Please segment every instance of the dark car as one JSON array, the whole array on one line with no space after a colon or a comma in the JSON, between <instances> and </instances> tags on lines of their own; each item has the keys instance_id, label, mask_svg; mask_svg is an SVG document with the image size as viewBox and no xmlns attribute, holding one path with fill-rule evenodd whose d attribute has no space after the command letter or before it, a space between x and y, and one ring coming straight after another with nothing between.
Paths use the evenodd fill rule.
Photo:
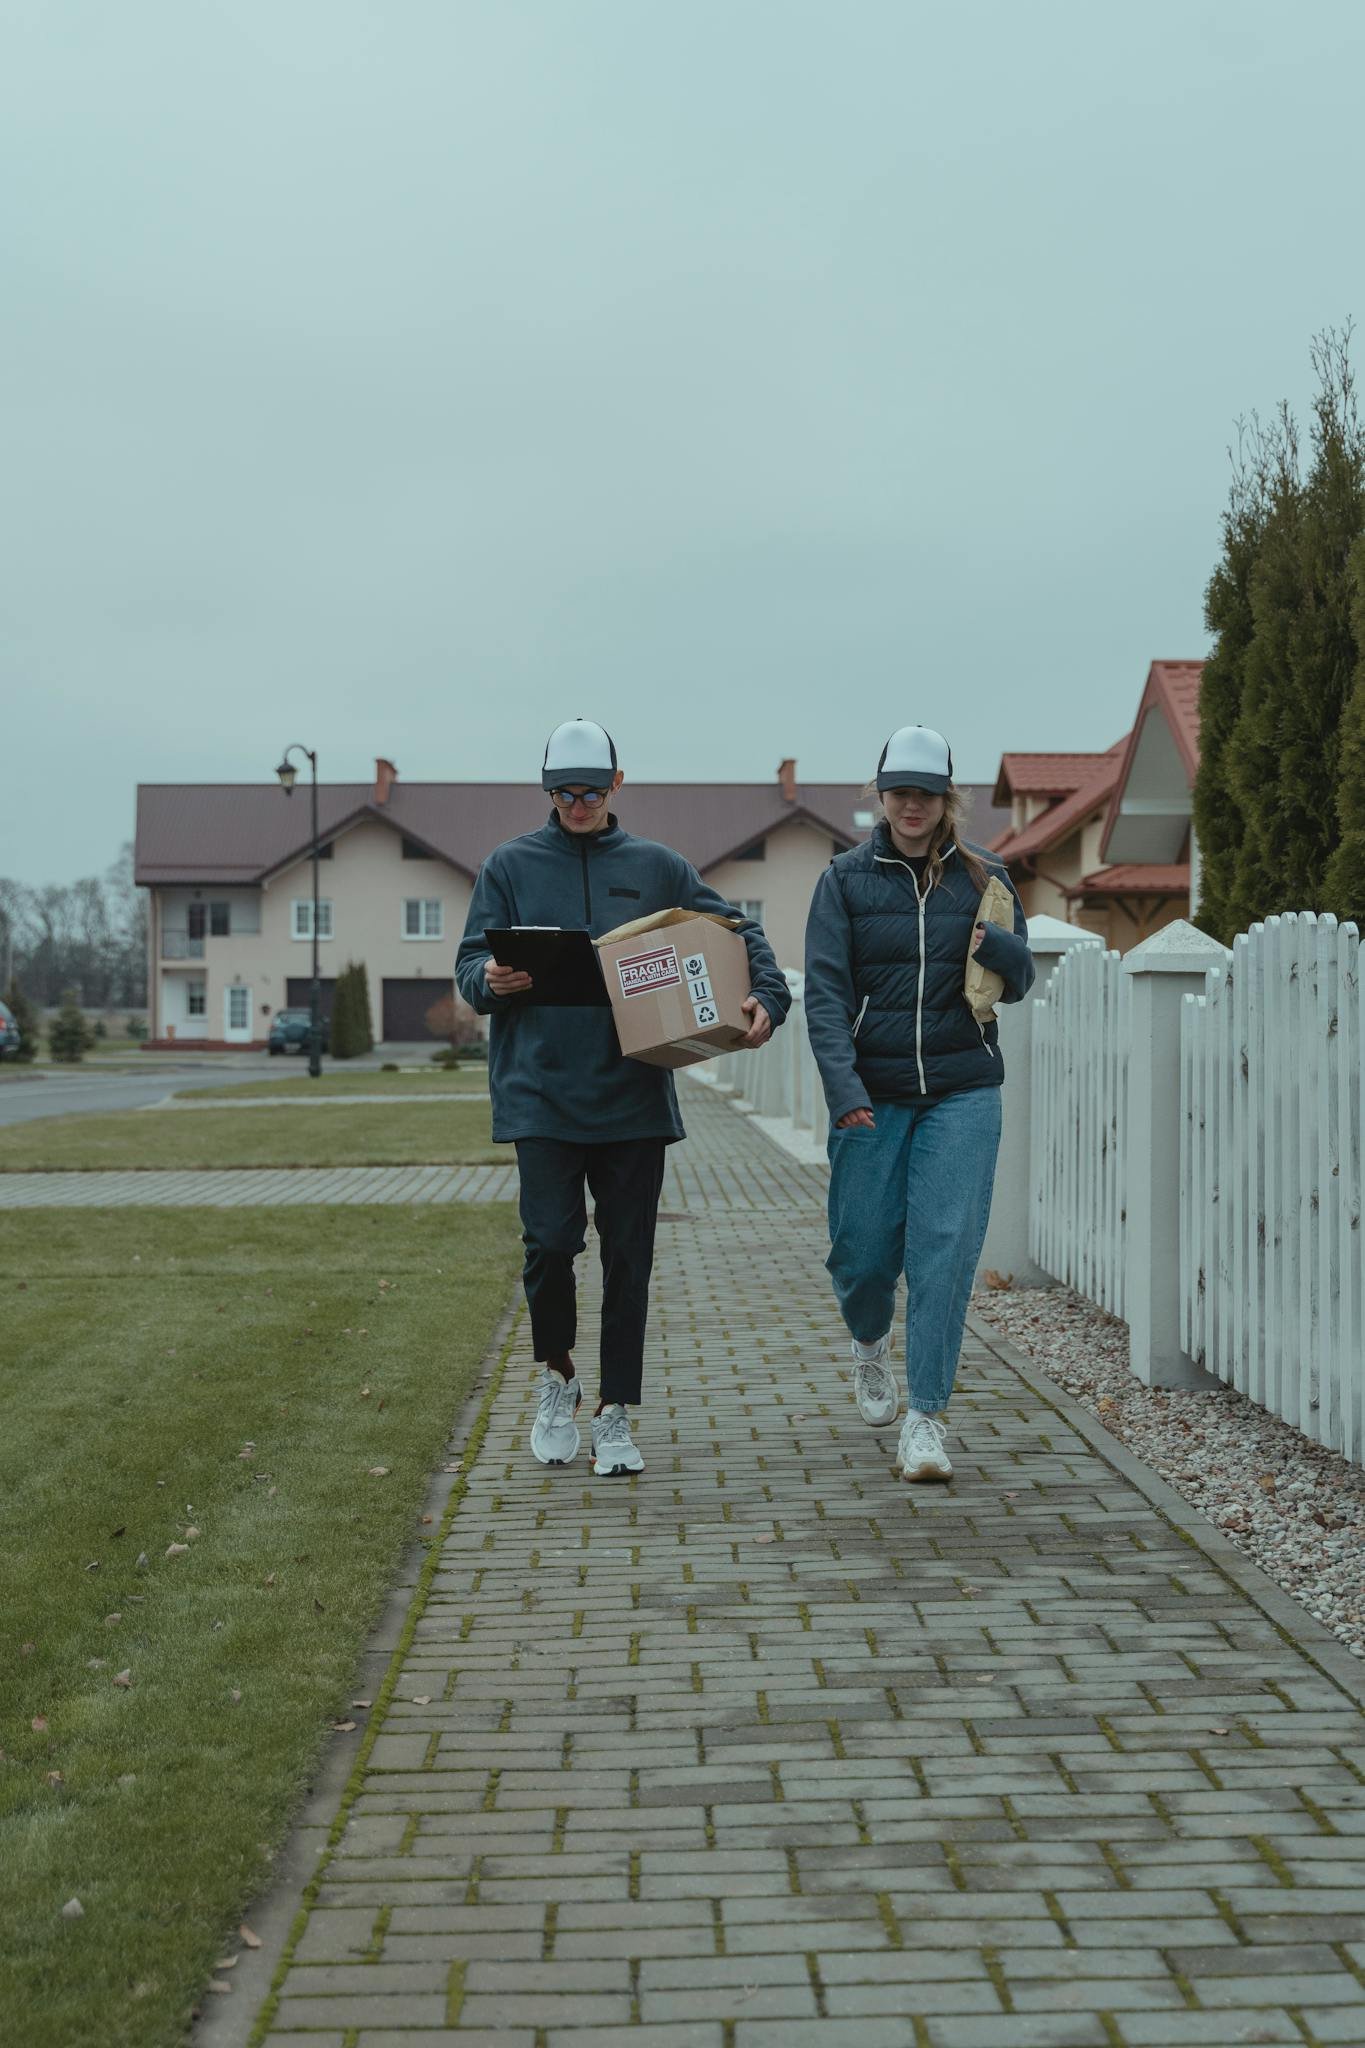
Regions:
<instances>
[{"instance_id":1,"label":"dark car","mask_svg":"<svg viewBox=\"0 0 1365 2048\"><path fill-rule=\"evenodd\" d=\"M272 1020L267 1042L270 1055L282 1054L294 1048L305 1053L308 1048L311 1019L309 1009L290 1008L277 1011ZM329 1050L329 1024L325 1016L320 1019L320 1050L325 1053Z\"/></svg>"},{"instance_id":2,"label":"dark car","mask_svg":"<svg viewBox=\"0 0 1365 2048\"><path fill-rule=\"evenodd\" d=\"M11 1010L4 1002L0 1000L0 1059L7 1057L17 1057L21 1040L20 1030Z\"/></svg>"}]
</instances>

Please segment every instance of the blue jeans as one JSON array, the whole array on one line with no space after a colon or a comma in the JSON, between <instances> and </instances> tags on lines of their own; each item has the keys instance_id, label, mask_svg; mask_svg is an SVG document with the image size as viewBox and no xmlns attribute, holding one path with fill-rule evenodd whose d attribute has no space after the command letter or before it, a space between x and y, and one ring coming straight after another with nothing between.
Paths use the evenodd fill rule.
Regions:
<instances>
[{"instance_id":1,"label":"blue jeans","mask_svg":"<svg viewBox=\"0 0 1365 2048\"><path fill-rule=\"evenodd\" d=\"M826 1262L843 1318L854 1338L871 1344L891 1329L898 1278L903 1270L907 1284L905 1359L910 1405L932 1415L945 1407L952 1392L970 1292L987 1226L1001 1125L1001 1099L998 1087L981 1087L922 1103L873 1103L874 1125L830 1130L829 1255Z\"/></svg>"}]
</instances>

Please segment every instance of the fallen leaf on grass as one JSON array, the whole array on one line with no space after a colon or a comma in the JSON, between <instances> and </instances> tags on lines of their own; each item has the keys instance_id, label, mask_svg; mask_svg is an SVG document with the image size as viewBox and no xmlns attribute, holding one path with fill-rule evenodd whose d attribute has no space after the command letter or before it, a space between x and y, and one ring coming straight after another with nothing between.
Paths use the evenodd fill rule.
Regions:
<instances>
[{"instance_id":1,"label":"fallen leaf on grass","mask_svg":"<svg viewBox=\"0 0 1365 2048\"><path fill-rule=\"evenodd\" d=\"M240 1704L243 1696L240 1688L233 1688L230 1693L230 1701L234 1706Z\"/></svg>"},{"instance_id":2,"label":"fallen leaf on grass","mask_svg":"<svg viewBox=\"0 0 1365 2048\"><path fill-rule=\"evenodd\" d=\"M422 1525L426 1526L433 1523L434 1517L430 1514L424 1514L421 1518Z\"/></svg>"},{"instance_id":3,"label":"fallen leaf on grass","mask_svg":"<svg viewBox=\"0 0 1365 2048\"><path fill-rule=\"evenodd\" d=\"M202 1531L196 1526L192 1525L185 1528L185 1538L187 1543L199 1537Z\"/></svg>"},{"instance_id":4,"label":"fallen leaf on grass","mask_svg":"<svg viewBox=\"0 0 1365 2048\"><path fill-rule=\"evenodd\" d=\"M87 1573L100 1570L100 1561L97 1559L88 1562L84 1568Z\"/></svg>"},{"instance_id":5,"label":"fallen leaf on grass","mask_svg":"<svg viewBox=\"0 0 1365 2048\"><path fill-rule=\"evenodd\" d=\"M131 1688L132 1678L131 1667L115 1675L112 1681L113 1685L125 1689Z\"/></svg>"},{"instance_id":6,"label":"fallen leaf on grass","mask_svg":"<svg viewBox=\"0 0 1365 2048\"><path fill-rule=\"evenodd\" d=\"M211 1979L207 1987L210 1992L220 1996L231 1995L233 1988L230 1983L216 1979Z\"/></svg>"},{"instance_id":7,"label":"fallen leaf on grass","mask_svg":"<svg viewBox=\"0 0 1365 2048\"><path fill-rule=\"evenodd\" d=\"M64 1774L59 1770L52 1770L45 1774L45 1782L54 1788L60 1786L64 1781Z\"/></svg>"},{"instance_id":8,"label":"fallen leaf on grass","mask_svg":"<svg viewBox=\"0 0 1365 2048\"><path fill-rule=\"evenodd\" d=\"M375 1466L367 1469L369 1476L388 1476L391 1468L380 1466Z\"/></svg>"},{"instance_id":9,"label":"fallen leaf on grass","mask_svg":"<svg viewBox=\"0 0 1365 2048\"><path fill-rule=\"evenodd\" d=\"M235 1955L219 1959L213 1967L219 1971L228 1971L234 1969L238 1964L239 1956Z\"/></svg>"},{"instance_id":10,"label":"fallen leaf on grass","mask_svg":"<svg viewBox=\"0 0 1365 2048\"><path fill-rule=\"evenodd\" d=\"M276 1582L276 1574L273 1571L264 1578L263 1585L266 1587L273 1587Z\"/></svg>"},{"instance_id":11,"label":"fallen leaf on grass","mask_svg":"<svg viewBox=\"0 0 1365 2048\"><path fill-rule=\"evenodd\" d=\"M87 1669L95 1670L107 1667L108 1659L95 1657L87 1660Z\"/></svg>"},{"instance_id":12,"label":"fallen leaf on grass","mask_svg":"<svg viewBox=\"0 0 1365 2048\"><path fill-rule=\"evenodd\" d=\"M325 1606L315 1596L313 1600L313 1606L315 1613L322 1614L326 1612Z\"/></svg>"},{"instance_id":13,"label":"fallen leaf on grass","mask_svg":"<svg viewBox=\"0 0 1365 2048\"><path fill-rule=\"evenodd\" d=\"M370 1398L370 1388L366 1386L360 1390L360 1399L366 1399Z\"/></svg>"},{"instance_id":14,"label":"fallen leaf on grass","mask_svg":"<svg viewBox=\"0 0 1365 2048\"><path fill-rule=\"evenodd\" d=\"M22 1644L20 1650L21 1657L26 1657L32 1656L35 1652L37 1647L35 1642L29 1641Z\"/></svg>"},{"instance_id":15,"label":"fallen leaf on grass","mask_svg":"<svg viewBox=\"0 0 1365 2048\"><path fill-rule=\"evenodd\" d=\"M187 1554L189 1546L185 1543L173 1541L163 1554L167 1557L172 1557Z\"/></svg>"},{"instance_id":16,"label":"fallen leaf on grass","mask_svg":"<svg viewBox=\"0 0 1365 2048\"><path fill-rule=\"evenodd\" d=\"M104 1626L108 1627L116 1625L122 1621L122 1611L114 1611L104 1617Z\"/></svg>"},{"instance_id":17,"label":"fallen leaf on grass","mask_svg":"<svg viewBox=\"0 0 1365 2048\"><path fill-rule=\"evenodd\" d=\"M262 1947L261 1939L253 1932L249 1926L244 1923L239 1926L239 1936L246 1947L253 1950Z\"/></svg>"},{"instance_id":18,"label":"fallen leaf on grass","mask_svg":"<svg viewBox=\"0 0 1365 2048\"><path fill-rule=\"evenodd\" d=\"M126 1533L126 1525L121 1525L109 1533L111 1534L109 1540L117 1540L123 1537Z\"/></svg>"},{"instance_id":19,"label":"fallen leaf on grass","mask_svg":"<svg viewBox=\"0 0 1365 2048\"><path fill-rule=\"evenodd\" d=\"M353 1720L339 1720L330 1724L334 1732L353 1732L358 1724Z\"/></svg>"},{"instance_id":20,"label":"fallen leaf on grass","mask_svg":"<svg viewBox=\"0 0 1365 2048\"><path fill-rule=\"evenodd\" d=\"M148 1554L144 1551L139 1554L134 1568L141 1571L149 1569L149 1559Z\"/></svg>"},{"instance_id":21,"label":"fallen leaf on grass","mask_svg":"<svg viewBox=\"0 0 1365 2048\"><path fill-rule=\"evenodd\" d=\"M43 1733L48 1731L48 1720L46 1716L40 1715L31 1718L31 1730L36 1733Z\"/></svg>"},{"instance_id":22,"label":"fallen leaf on grass","mask_svg":"<svg viewBox=\"0 0 1365 2048\"><path fill-rule=\"evenodd\" d=\"M84 1917L84 1910L78 1898L74 1897L65 1903L60 1910L60 1916L68 1920L75 1920Z\"/></svg>"}]
</instances>

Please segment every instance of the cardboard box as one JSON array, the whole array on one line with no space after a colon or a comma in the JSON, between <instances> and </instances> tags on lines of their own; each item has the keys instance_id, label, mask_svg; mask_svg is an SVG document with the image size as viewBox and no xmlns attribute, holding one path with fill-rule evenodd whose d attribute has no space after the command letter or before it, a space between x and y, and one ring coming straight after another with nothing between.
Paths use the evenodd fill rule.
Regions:
<instances>
[{"instance_id":1,"label":"cardboard box","mask_svg":"<svg viewBox=\"0 0 1365 2048\"><path fill-rule=\"evenodd\" d=\"M740 1007L752 991L747 949L729 919L674 908L623 925L596 940L623 1055L654 1065L677 1069L735 1049L747 1035L750 1021Z\"/></svg>"}]
</instances>

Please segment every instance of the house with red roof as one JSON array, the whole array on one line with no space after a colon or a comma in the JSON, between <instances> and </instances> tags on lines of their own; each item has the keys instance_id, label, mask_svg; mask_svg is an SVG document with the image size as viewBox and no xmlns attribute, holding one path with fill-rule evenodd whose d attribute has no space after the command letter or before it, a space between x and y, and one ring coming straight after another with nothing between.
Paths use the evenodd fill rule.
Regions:
<instances>
[{"instance_id":1,"label":"house with red roof","mask_svg":"<svg viewBox=\"0 0 1365 2048\"><path fill-rule=\"evenodd\" d=\"M1197 852L1192 833L1192 789L1198 765L1200 661L1152 661L1132 730L1103 753L1004 754L993 794L995 804L1010 806L1011 824L992 841L992 850L1004 858L1029 916L1045 913L1097 933L1111 949L1124 952L1177 918L1189 916L1198 892Z\"/></svg>"},{"instance_id":2,"label":"house with red roof","mask_svg":"<svg viewBox=\"0 0 1365 2048\"><path fill-rule=\"evenodd\" d=\"M254 784L144 785L138 788L134 875L149 891L149 1043L198 1049L261 1046L275 1010L307 1006L310 996L313 904L309 799L302 785L292 798L273 780ZM479 865L496 844L544 824L550 801L535 784L403 782L394 763L381 758L372 784L319 785L320 891L318 929L324 1014L328 1014L338 968L353 960L367 965L375 1040L414 1041L433 1036L428 1014L453 991L453 963ZM857 785L798 782L796 761L787 758L769 783L626 783L612 806L628 832L676 847L738 910L762 922L783 967L802 967L806 915L815 884L830 858L865 838L876 820L875 800ZM1004 825L987 788L968 788L970 837L983 844Z\"/></svg>"}]
</instances>

